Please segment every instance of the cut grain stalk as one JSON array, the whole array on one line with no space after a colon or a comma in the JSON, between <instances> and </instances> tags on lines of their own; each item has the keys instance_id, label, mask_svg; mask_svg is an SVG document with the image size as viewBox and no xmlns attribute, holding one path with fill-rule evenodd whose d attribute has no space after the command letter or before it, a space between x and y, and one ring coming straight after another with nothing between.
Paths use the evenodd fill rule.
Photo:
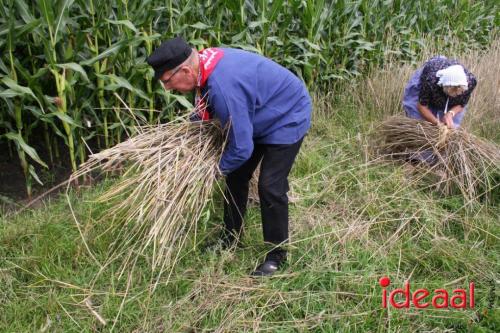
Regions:
<instances>
[{"instance_id":1,"label":"cut grain stalk","mask_svg":"<svg viewBox=\"0 0 500 333\"><path fill-rule=\"evenodd\" d=\"M400 116L390 117L377 128L378 140L375 146L378 154L393 159L416 162L424 166L423 170L437 174L446 189L456 187L469 204L485 194L491 193L498 185L498 175L500 175L500 147L494 143L486 141L469 133L464 128L449 129L444 126L436 126L430 123Z\"/></svg>"},{"instance_id":2,"label":"cut grain stalk","mask_svg":"<svg viewBox=\"0 0 500 333\"><path fill-rule=\"evenodd\" d=\"M113 187L100 197L100 202L109 204L109 208L99 222L116 221L108 230L117 234L116 240L111 247L109 257L111 261L119 258L122 262L122 272L132 267L137 260L135 256L151 257L151 268L160 274L167 269L171 269L182 246L186 244L191 231L195 229L206 205L212 196L215 187L219 160L221 156L224 142L220 125L216 122L191 122L183 121L151 126L143 126L136 128L139 134L113 147L93 155L89 159L72 178L76 178L99 169L105 171L119 171L123 176Z\"/></svg>"}]
</instances>

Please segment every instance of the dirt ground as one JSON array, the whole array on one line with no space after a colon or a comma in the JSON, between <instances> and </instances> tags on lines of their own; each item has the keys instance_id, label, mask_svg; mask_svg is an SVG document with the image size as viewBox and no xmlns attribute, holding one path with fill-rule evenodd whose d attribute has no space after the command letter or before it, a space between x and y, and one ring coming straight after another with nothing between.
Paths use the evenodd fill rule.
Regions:
<instances>
[{"instance_id":1,"label":"dirt ground","mask_svg":"<svg viewBox=\"0 0 500 333\"><path fill-rule=\"evenodd\" d=\"M62 154L59 160L51 164L47 151L42 147L35 147L41 159L49 165L49 170L34 164L37 174L44 185L39 185L35 180L32 189L32 198L28 197L26 189L26 182L18 156L13 145L9 151L8 145L4 142L0 142L0 204L6 204L12 206L23 205L67 179L71 173L69 162L66 154ZM64 147L61 147L60 151L64 152Z\"/></svg>"}]
</instances>

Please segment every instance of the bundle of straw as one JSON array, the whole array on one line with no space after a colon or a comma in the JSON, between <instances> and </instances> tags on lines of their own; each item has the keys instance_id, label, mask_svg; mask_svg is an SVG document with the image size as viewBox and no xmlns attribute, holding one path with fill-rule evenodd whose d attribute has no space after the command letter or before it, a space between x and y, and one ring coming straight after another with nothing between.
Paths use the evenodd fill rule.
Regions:
<instances>
[{"instance_id":1,"label":"bundle of straw","mask_svg":"<svg viewBox=\"0 0 500 333\"><path fill-rule=\"evenodd\" d=\"M72 178L76 178L98 169L106 171L120 170L122 176L117 184L100 197L100 201L110 203L110 208L100 221L116 220L120 222L111 227L117 229L118 236L112 249L112 258L125 258L123 269L138 256L144 256L148 248L153 254L151 259L153 271L159 268L161 272L170 265L182 246L186 241L189 231L195 229L204 207L210 199L215 188L218 164L222 153L224 140L219 122L192 122L184 121L152 126L137 127L139 134L111 148L90 156L88 160Z\"/></svg>"},{"instance_id":2,"label":"bundle of straw","mask_svg":"<svg viewBox=\"0 0 500 333\"><path fill-rule=\"evenodd\" d=\"M430 123L401 116L396 116L388 119L379 126L376 131L377 138L376 143L377 152L385 157L421 162L429 172L433 172L440 176L441 180L448 189L457 188L468 202L474 200L484 193L488 193L498 186L498 177L500 173L500 147L494 143L483 140L469 133L462 128L449 129L445 126L436 126Z\"/></svg>"}]
</instances>

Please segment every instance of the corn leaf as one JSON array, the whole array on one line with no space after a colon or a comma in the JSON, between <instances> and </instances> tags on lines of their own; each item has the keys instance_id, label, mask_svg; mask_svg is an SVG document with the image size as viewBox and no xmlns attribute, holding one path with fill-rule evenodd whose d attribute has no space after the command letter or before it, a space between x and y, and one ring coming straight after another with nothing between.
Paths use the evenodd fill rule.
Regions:
<instances>
[{"instance_id":1,"label":"corn leaf","mask_svg":"<svg viewBox=\"0 0 500 333\"><path fill-rule=\"evenodd\" d=\"M60 29L64 28L65 25L67 21L65 17L64 16L65 12L68 11L72 4L73 4L74 0L65 0L62 5L62 7L59 13L59 15L57 19L57 26L55 27L54 38L57 42L57 36Z\"/></svg>"},{"instance_id":2,"label":"corn leaf","mask_svg":"<svg viewBox=\"0 0 500 333\"><path fill-rule=\"evenodd\" d=\"M114 74L105 75L101 74L97 74L97 76L112 82L105 87L105 90L114 91L115 91L120 88L123 88L129 90L143 99L149 101L149 97L141 90L134 87L132 85L128 80L122 77L118 76Z\"/></svg>"},{"instance_id":3,"label":"corn leaf","mask_svg":"<svg viewBox=\"0 0 500 333\"><path fill-rule=\"evenodd\" d=\"M90 82L88 78L87 74L83 68L83 67L76 63L67 63L63 64L57 64L56 66L63 69L69 69L79 73L83 78L86 82Z\"/></svg>"},{"instance_id":4,"label":"corn leaf","mask_svg":"<svg viewBox=\"0 0 500 333\"><path fill-rule=\"evenodd\" d=\"M115 54L126 46L129 41L127 40L122 40L114 44L104 51L98 55L90 59L80 62L81 65L91 65L97 61L101 60L102 59Z\"/></svg>"},{"instance_id":5,"label":"corn leaf","mask_svg":"<svg viewBox=\"0 0 500 333\"><path fill-rule=\"evenodd\" d=\"M35 161L41 165L47 168L49 167L40 159L35 149L28 145L24 140L22 136L18 133L16 133L10 132L3 135L7 138L15 142L21 147L21 149Z\"/></svg>"},{"instance_id":6,"label":"corn leaf","mask_svg":"<svg viewBox=\"0 0 500 333\"><path fill-rule=\"evenodd\" d=\"M29 165L28 169L31 176L41 185L43 185L43 184L36 173L34 167L31 165Z\"/></svg>"},{"instance_id":7,"label":"corn leaf","mask_svg":"<svg viewBox=\"0 0 500 333\"><path fill-rule=\"evenodd\" d=\"M10 88L8 94L12 96L10 97L17 96L25 96L27 95L33 98L39 105L43 111L43 107L39 100L35 95L32 90L28 87L24 87L19 85L15 81L8 77L3 77L2 82ZM15 93L17 95L12 95Z\"/></svg>"},{"instance_id":8,"label":"corn leaf","mask_svg":"<svg viewBox=\"0 0 500 333\"><path fill-rule=\"evenodd\" d=\"M117 25L121 25L125 26L136 33L139 33L138 29L135 26L130 20L112 20L106 19L106 21L112 24Z\"/></svg>"}]
</instances>

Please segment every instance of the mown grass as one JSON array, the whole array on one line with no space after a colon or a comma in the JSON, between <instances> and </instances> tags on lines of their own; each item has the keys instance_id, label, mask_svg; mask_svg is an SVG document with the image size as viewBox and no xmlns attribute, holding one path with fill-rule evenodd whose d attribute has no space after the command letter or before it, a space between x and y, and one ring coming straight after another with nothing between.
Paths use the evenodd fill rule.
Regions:
<instances>
[{"instance_id":1,"label":"mown grass","mask_svg":"<svg viewBox=\"0 0 500 333\"><path fill-rule=\"evenodd\" d=\"M0 225L1 293L0 331L13 332L44 330L55 332L108 331L114 325L114 331L163 331L167 332L220 331L228 332L262 330L274 332L339 331L464 331L491 332L498 331L500 315L496 295L491 305L492 284L498 284L499 241L498 205L479 207L473 212L460 209L463 203L459 197L444 198L430 188L412 182L402 167L367 165L363 150L366 138L358 134L355 124L362 120L347 107L340 107L333 116L317 118L293 169L292 188L300 200L291 207L291 250L289 263L280 275L272 279L252 280L247 275L267 251L262 242L258 207L251 208L246 221L245 249L205 253L198 248L186 248L171 277L164 276L158 288L151 294L148 289L154 276L149 270L147 258L142 258L133 272L118 279L113 267L91 284L99 270L86 252L64 197L45 203L44 207L10 218L3 218ZM378 279L384 275L390 276L394 286L400 287L409 277L413 288L458 288L467 286L469 281L476 282L476 308L471 310L382 310ZM106 188L114 184L110 181L70 195L80 221L86 224L101 213L102 207L91 202ZM99 236L108 226L101 225L85 232L87 241L94 254L102 263L113 238L109 235ZM221 204L217 201L198 231L199 242L205 237L210 238L221 221ZM108 323L102 327L82 301L91 295L93 307Z\"/></svg>"},{"instance_id":2,"label":"mown grass","mask_svg":"<svg viewBox=\"0 0 500 333\"><path fill-rule=\"evenodd\" d=\"M443 197L428 178L416 181L408 167L373 163L369 160L370 130L386 113L378 108L373 96L355 99L352 86L342 95L316 95L313 127L305 141L291 175L291 192L298 200L291 205L291 237L289 261L280 274L270 279L251 279L247 275L263 258L268 248L263 245L259 210L256 205L250 208L245 221L245 247L229 251L203 251L200 245L214 236L222 224L222 199L218 196L203 215L196 234L183 251L172 274L163 274L156 290L151 289L157 275L150 270L150 257L140 257L133 268L119 275L120 260L101 270L87 251L64 196L44 202L41 207L13 216L2 215L0 222L0 332L48 331L55 332L91 332L95 331L138 332L232 332L257 331L283 332L497 332L500 328L500 312L498 298L500 267L500 233L498 197L487 203L466 206L461 196ZM476 284L475 309L382 309L381 304L382 290L377 281L383 276L391 277L391 289L400 287L409 279L412 288L444 289L466 288L471 280ZM114 183L110 180L68 194L88 246L99 263L106 262L109 246L121 238L106 231L112 221L96 224L95 220L105 212L106 204L96 204L95 199ZM483 121L497 123L498 112L484 113ZM482 128L484 138L496 140L498 132ZM469 125L472 129L480 122L474 117ZM107 322L104 327L99 321L96 312Z\"/></svg>"}]
</instances>

